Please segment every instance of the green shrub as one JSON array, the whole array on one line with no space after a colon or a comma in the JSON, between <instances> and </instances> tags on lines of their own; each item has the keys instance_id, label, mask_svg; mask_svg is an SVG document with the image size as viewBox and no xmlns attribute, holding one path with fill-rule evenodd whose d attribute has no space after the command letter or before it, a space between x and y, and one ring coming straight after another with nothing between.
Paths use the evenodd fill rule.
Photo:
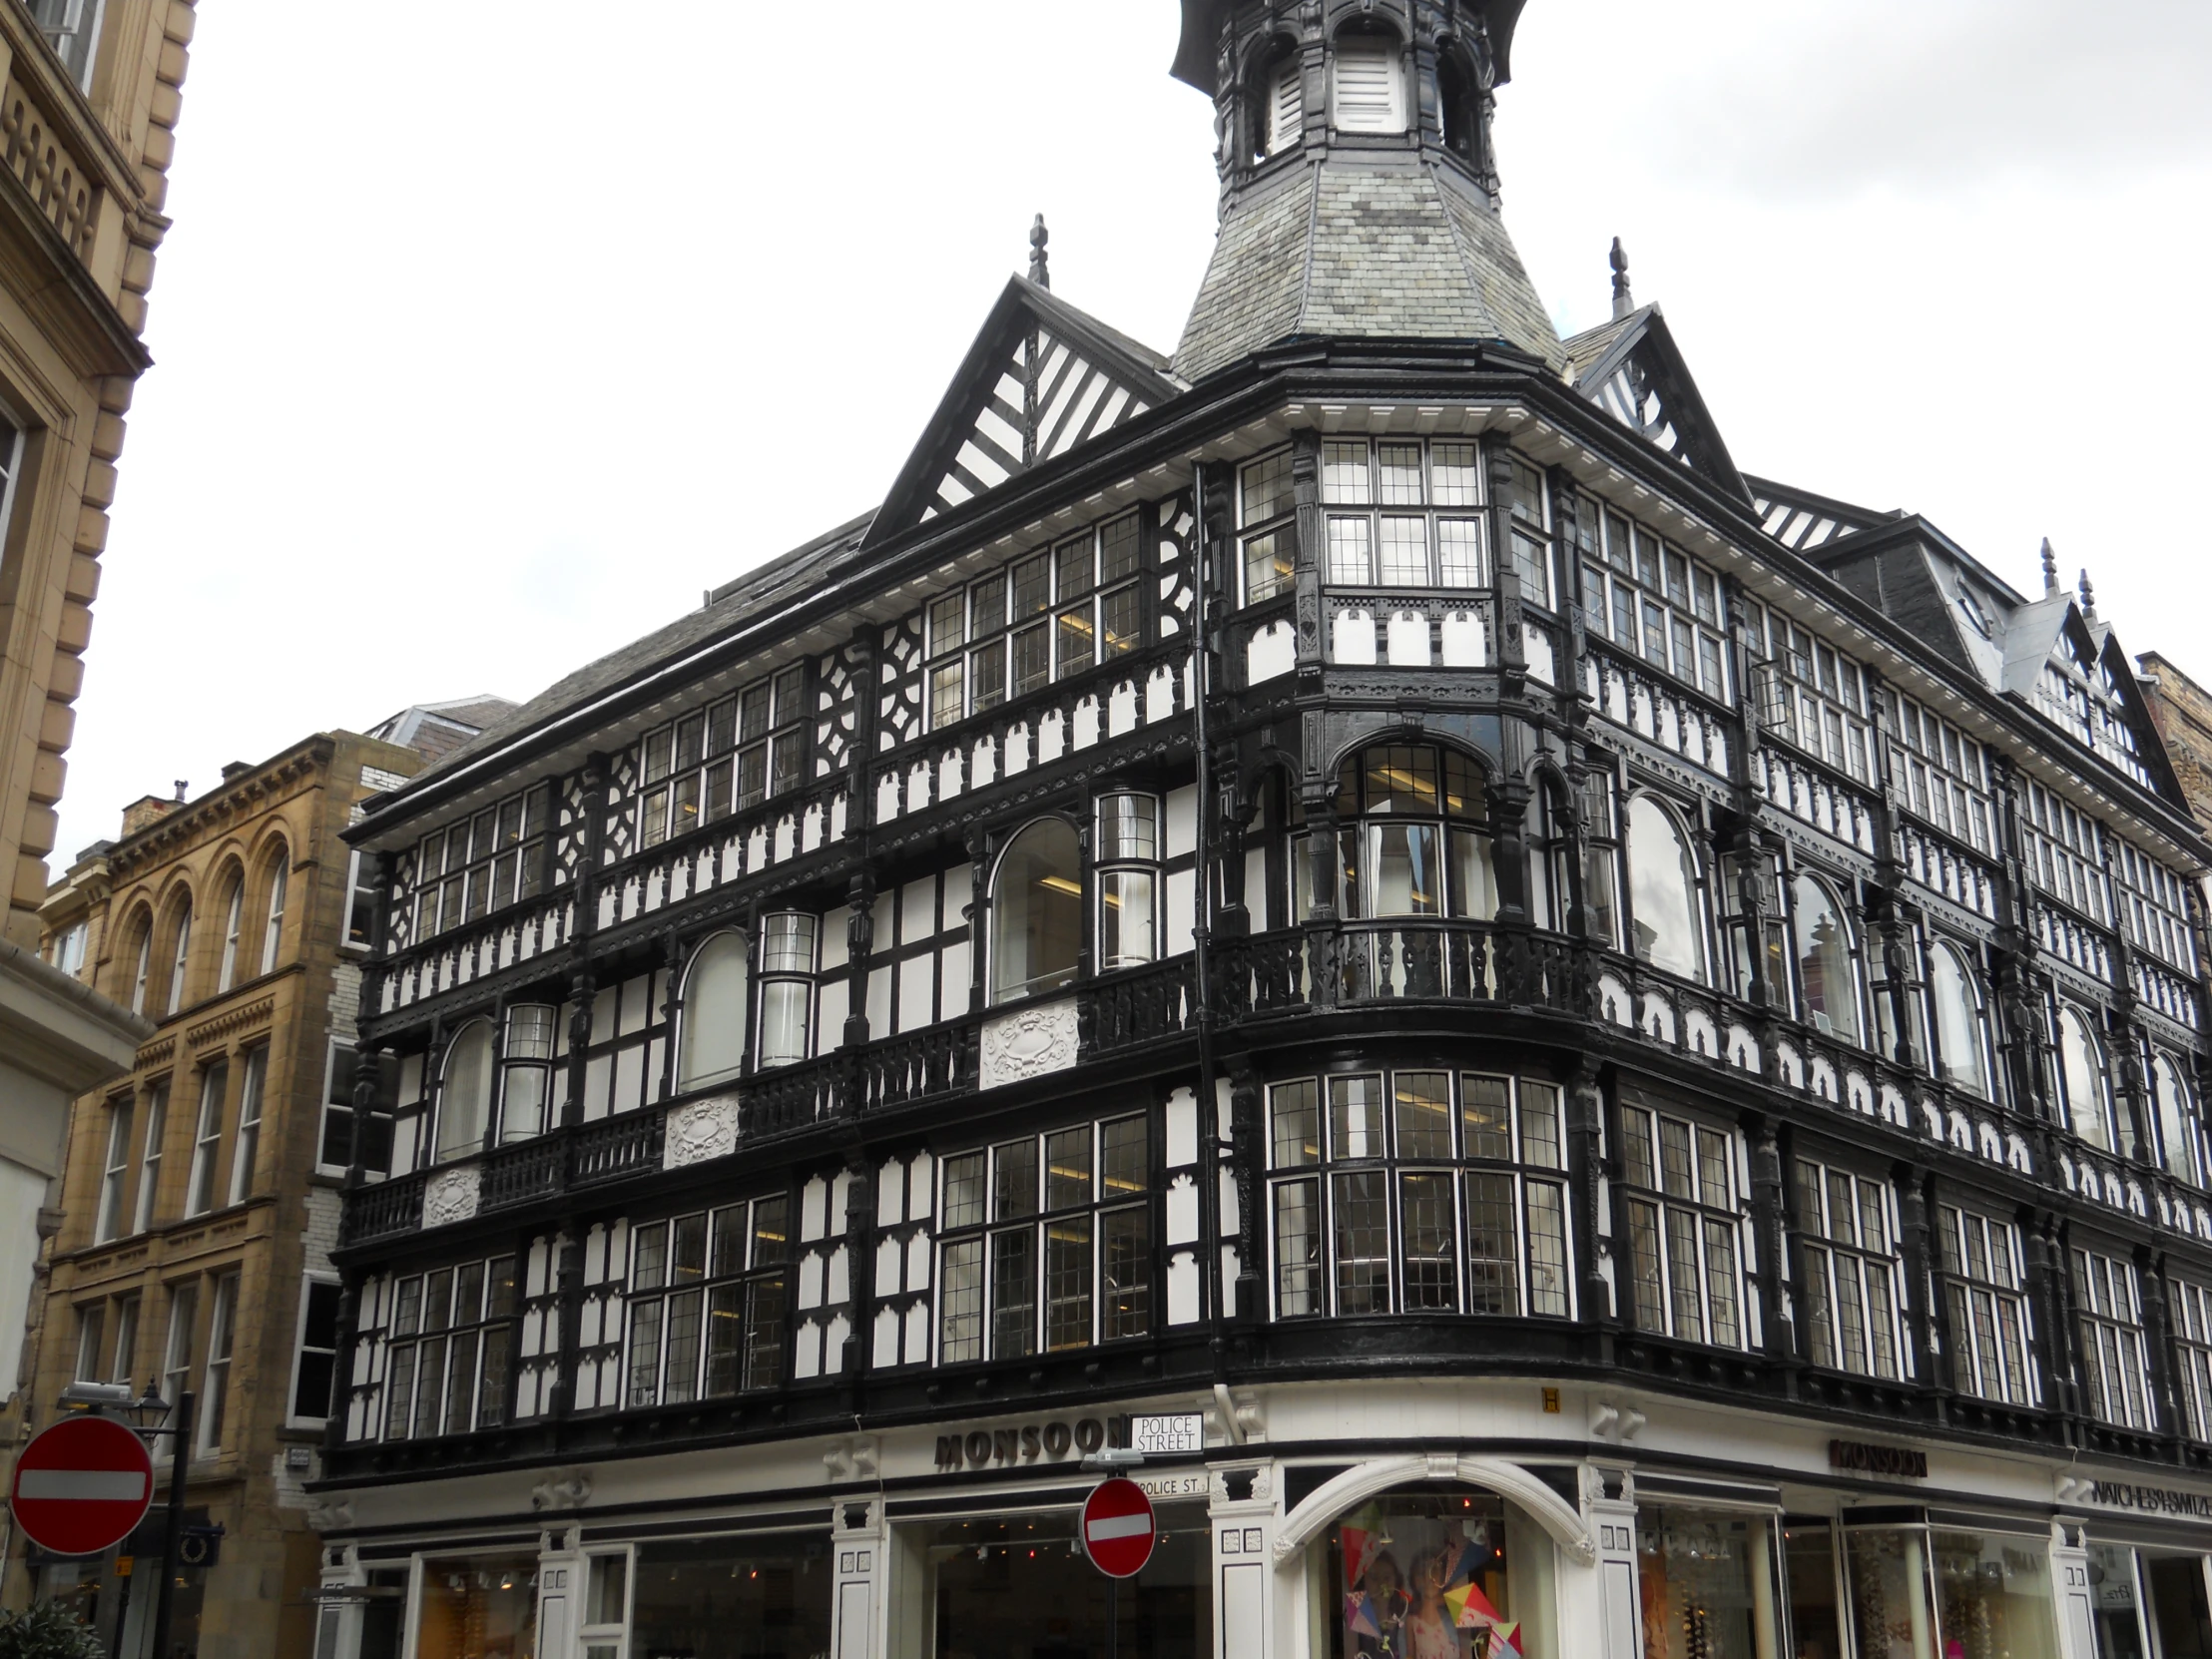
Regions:
<instances>
[{"instance_id":1,"label":"green shrub","mask_svg":"<svg viewBox=\"0 0 2212 1659\"><path fill-rule=\"evenodd\" d=\"M47 1600L15 1613L0 1612L0 1659L105 1659L104 1650L94 1631L63 1605Z\"/></svg>"}]
</instances>

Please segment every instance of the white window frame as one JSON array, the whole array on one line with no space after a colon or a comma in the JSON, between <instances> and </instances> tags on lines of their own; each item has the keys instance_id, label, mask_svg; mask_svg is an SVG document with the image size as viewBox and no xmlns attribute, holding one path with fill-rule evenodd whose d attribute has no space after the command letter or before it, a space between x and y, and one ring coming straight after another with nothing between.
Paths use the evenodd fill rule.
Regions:
<instances>
[{"instance_id":1,"label":"white window frame","mask_svg":"<svg viewBox=\"0 0 2212 1659\"><path fill-rule=\"evenodd\" d=\"M341 935L339 948L344 951L366 953L373 948L373 932L378 896L374 884L362 882L361 874L364 860L362 850L355 848L349 851L346 878L346 903L344 931ZM353 917L364 893L368 894L370 938L354 938Z\"/></svg>"},{"instance_id":2,"label":"white window frame","mask_svg":"<svg viewBox=\"0 0 2212 1659\"><path fill-rule=\"evenodd\" d=\"M128 1386L132 1384L131 1368L135 1360L143 1312L143 1293L133 1292L114 1299L114 1345L108 1369L110 1382Z\"/></svg>"},{"instance_id":3,"label":"white window frame","mask_svg":"<svg viewBox=\"0 0 2212 1659\"><path fill-rule=\"evenodd\" d=\"M577 1612L577 1644L583 1659L627 1659L637 1571L634 1546L624 1545L593 1550L586 1553L580 1579ZM620 1622L588 1622L595 1587L593 1575L601 1562L618 1558L624 1562L623 1608Z\"/></svg>"},{"instance_id":4,"label":"white window frame","mask_svg":"<svg viewBox=\"0 0 2212 1659\"><path fill-rule=\"evenodd\" d=\"M1274 65L1267 84L1262 150L1266 157L1273 158L1299 145L1303 139L1305 110L1304 101L1304 65L1302 53L1294 50Z\"/></svg>"},{"instance_id":5,"label":"white window frame","mask_svg":"<svg viewBox=\"0 0 2212 1659\"><path fill-rule=\"evenodd\" d=\"M242 868L230 885L224 940L217 986L218 994L227 992L235 986L239 946L242 929L246 876Z\"/></svg>"},{"instance_id":6,"label":"white window frame","mask_svg":"<svg viewBox=\"0 0 2212 1659\"><path fill-rule=\"evenodd\" d=\"M260 973L266 975L275 971L279 956L289 877L290 864L288 851L280 851L272 867L270 878L269 904L265 921Z\"/></svg>"},{"instance_id":7,"label":"white window frame","mask_svg":"<svg viewBox=\"0 0 2212 1659\"><path fill-rule=\"evenodd\" d=\"M194 911L189 894L179 914L171 977L167 988L166 1015L174 1015L181 1011L184 1003Z\"/></svg>"},{"instance_id":8,"label":"white window frame","mask_svg":"<svg viewBox=\"0 0 2212 1659\"><path fill-rule=\"evenodd\" d=\"M201 1072L201 1098L195 1123L193 1148L185 1210L188 1220L214 1211L217 1173L214 1162L219 1155L222 1136L224 1097L228 1094L229 1058L223 1055Z\"/></svg>"},{"instance_id":9,"label":"white window frame","mask_svg":"<svg viewBox=\"0 0 2212 1659\"><path fill-rule=\"evenodd\" d=\"M127 1094L110 1101L108 1133L93 1242L104 1245L120 1237L127 1191L136 1102L134 1096Z\"/></svg>"},{"instance_id":10,"label":"white window frame","mask_svg":"<svg viewBox=\"0 0 2212 1659\"><path fill-rule=\"evenodd\" d=\"M77 1322L76 1354L72 1370L73 1381L81 1382L100 1382L103 1368L101 1362L105 1339L107 1306L103 1299L76 1306Z\"/></svg>"},{"instance_id":11,"label":"white window frame","mask_svg":"<svg viewBox=\"0 0 2212 1659\"><path fill-rule=\"evenodd\" d=\"M337 1287L342 1291L342 1279L334 1273L310 1271L303 1274L292 1347L293 1359L285 1399L286 1406L285 1423L286 1427L318 1427L328 1420L327 1416L302 1416L295 1411L301 1367L307 1352L304 1341L312 1287L318 1286ZM336 1362L339 1349L315 1352L330 1352L332 1359L333 1399L336 1393Z\"/></svg>"},{"instance_id":12,"label":"white window frame","mask_svg":"<svg viewBox=\"0 0 2212 1659\"><path fill-rule=\"evenodd\" d=\"M265 1119L270 1049L266 1044L250 1050L244 1057L238 1123L233 1139L233 1154L228 1203L233 1206L243 1203L251 1196L263 1124Z\"/></svg>"},{"instance_id":13,"label":"white window frame","mask_svg":"<svg viewBox=\"0 0 2212 1659\"><path fill-rule=\"evenodd\" d=\"M138 1185L134 1203L132 1233L143 1233L151 1227L157 1206L159 1174L162 1166L172 1088L170 1078L162 1078L149 1087L146 1097L148 1106L142 1132Z\"/></svg>"},{"instance_id":14,"label":"white window frame","mask_svg":"<svg viewBox=\"0 0 2212 1659\"><path fill-rule=\"evenodd\" d=\"M231 1394L231 1374L236 1355L238 1308L242 1286L242 1270L236 1269L215 1276L210 1298L209 1338L201 1369L201 1387L196 1401L195 1454L202 1457L218 1455L224 1450L224 1434L235 1419Z\"/></svg>"}]
</instances>

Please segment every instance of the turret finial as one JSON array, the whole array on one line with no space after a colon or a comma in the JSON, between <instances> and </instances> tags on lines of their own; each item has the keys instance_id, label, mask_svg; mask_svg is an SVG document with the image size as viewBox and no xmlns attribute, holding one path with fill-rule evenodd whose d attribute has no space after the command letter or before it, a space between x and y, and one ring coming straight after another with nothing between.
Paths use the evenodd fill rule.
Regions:
<instances>
[{"instance_id":1,"label":"turret finial","mask_svg":"<svg viewBox=\"0 0 2212 1659\"><path fill-rule=\"evenodd\" d=\"M2097 621L2094 590L2086 569L2080 571L2078 587L2078 596L2085 619L2093 624Z\"/></svg>"},{"instance_id":2,"label":"turret finial","mask_svg":"<svg viewBox=\"0 0 2212 1659\"><path fill-rule=\"evenodd\" d=\"M2059 590L2056 559L2050 540L2046 537L2041 542L2041 565L2046 595L2055 595Z\"/></svg>"},{"instance_id":3,"label":"turret finial","mask_svg":"<svg viewBox=\"0 0 2212 1659\"><path fill-rule=\"evenodd\" d=\"M1044 217L1041 213L1036 216L1029 238L1031 252L1028 278L1040 286L1050 288L1050 282L1047 248L1049 236Z\"/></svg>"},{"instance_id":4,"label":"turret finial","mask_svg":"<svg viewBox=\"0 0 2212 1659\"><path fill-rule=\"evenodd\" d=\"M1613 315L1616 319L1628 316L1635 308L1630 282L1628 260L1621 239L1617 237L1613 240L1610 256L1610 264L1613 275Z\"/></svg>"}]
</instances>

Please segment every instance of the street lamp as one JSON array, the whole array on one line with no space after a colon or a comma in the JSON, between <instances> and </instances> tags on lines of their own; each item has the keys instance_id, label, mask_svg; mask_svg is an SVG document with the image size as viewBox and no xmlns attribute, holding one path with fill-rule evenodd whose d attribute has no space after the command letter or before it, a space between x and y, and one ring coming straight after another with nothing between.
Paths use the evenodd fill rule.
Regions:
<instances>
[{"instance_id":1,"label":"street lamp","mask_svg":"<svg viewBox=\"0 0 2212 1659\"><path fill-rule=\"evenodd\" d=\"M63 1391L64 1406L107 1409L136 1418L136 1432L151 1445L166 1431L172 1434L172 1461L161 1572L157 1587L151 1659L167 1659L172 1621L172 1598L184 1526L187 1472L194 1419L195 1396L189 1389L181 1392L172 1417L172 1407L150 1379L145 1395L133 1400L129 1384L73 1383Z\"/></svg>"}]
</instances>

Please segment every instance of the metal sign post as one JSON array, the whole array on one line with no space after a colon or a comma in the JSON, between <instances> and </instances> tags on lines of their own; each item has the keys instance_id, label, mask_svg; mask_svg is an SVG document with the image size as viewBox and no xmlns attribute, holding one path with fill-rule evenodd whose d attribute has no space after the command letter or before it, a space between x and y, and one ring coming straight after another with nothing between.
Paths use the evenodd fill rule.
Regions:
<instances>
[{"instance_id":1,"label":"metal sign post","mask_svg":"<svg viewBox=\"0 0 2212 1659\"><path fill-rule=\"evenodd\" d=\"M191 1453L190 1440L194 1425L195 1394L188 1390L180 1393L173 1433L172 1468L167 1510L167 1524L162 1553L162 1572L156 1595L153 1638L149 1659L168 1659L173 1593L184 1526L187 1472Z\"/></svg>"}]
</instances>

